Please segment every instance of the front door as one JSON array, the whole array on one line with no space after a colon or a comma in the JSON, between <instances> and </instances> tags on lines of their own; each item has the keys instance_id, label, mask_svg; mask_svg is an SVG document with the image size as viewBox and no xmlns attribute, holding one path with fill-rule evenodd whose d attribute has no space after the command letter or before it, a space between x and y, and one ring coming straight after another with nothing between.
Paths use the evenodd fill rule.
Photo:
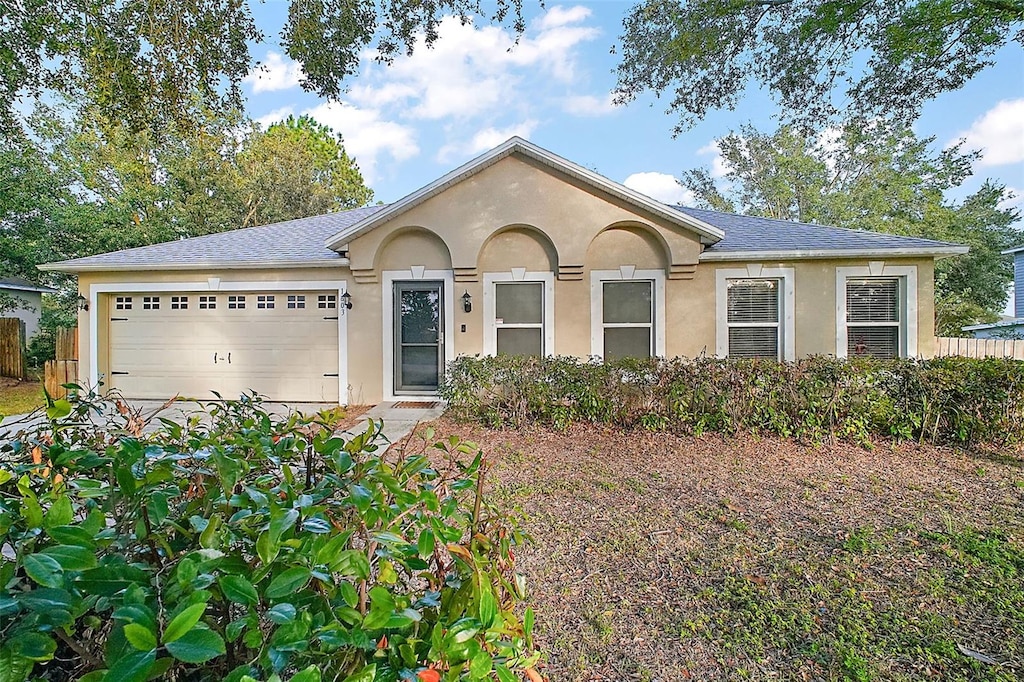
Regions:
<instances>
[{"instance_id":1,"label":"front door","mask_svg":"<svg viewBox=\"0 0 1024 682\"><path fill-rule=\"evenodd\" d=\"M398 282L394 283L395 339L394 360L395 394L423 394L436 392L442 375L444 362L442 305L443 297L443 281L416 281L412 282Z\"/></svg>"}]
</instances>

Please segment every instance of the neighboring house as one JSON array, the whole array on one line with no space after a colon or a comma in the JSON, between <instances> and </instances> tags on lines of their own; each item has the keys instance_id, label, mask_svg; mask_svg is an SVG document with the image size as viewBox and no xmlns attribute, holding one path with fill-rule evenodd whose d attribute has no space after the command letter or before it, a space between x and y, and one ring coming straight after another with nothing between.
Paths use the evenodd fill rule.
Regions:
<instances>
[{"instance_id":1,"label":"neighboring house","mask_svg":"<svg viewBox=\"0 0 1024 682\"><path fill-rule=\"evenodd\" d=\"M1010 317L1005 317L994 323L966 326L961 329L977 338L1015 338L1024 339L1024 244L1001 252L1006 255L1012 255L1014 259L1014 315Z\"/></svg>"},{"instance_id":2,"label":"neighboring house","mask_svg":"<svg viewBox=\"0 0 1024 682\"><path fill-rule=\"evenodd\" d=\"M103 380L132 398L165 398L174 394L210 397L210 389L232 397L250 387L276 400L372 403L383 400L428 400L434 397L446 362L461 354L520 353L590 356L763 356L790 359L815 354L930 355L933 351L933 268L935 259L966 253L966 247L941 242L667 206L518 138L513 138L397 202L51 264L42 269L76 273L89 310L80 313L83 381Z\"/></svg>"},{"instance_id":3,"label":"neighboring house","mask_svg":"<svg viewBox=\"0 0 1024 682\"><path fill-rule=\"evenodd\" d=\"M25 336L26 340L30 339L38 333L40 318L42 310L42 294L49 294L56 293L56 290L49 287L38 285L24 278L18 277L0 279L0 294L4 294L19 302L19 307L11 311L3 312L0 317L15 317L24 321L25 325Z\"/></svg>"}]
</instances>

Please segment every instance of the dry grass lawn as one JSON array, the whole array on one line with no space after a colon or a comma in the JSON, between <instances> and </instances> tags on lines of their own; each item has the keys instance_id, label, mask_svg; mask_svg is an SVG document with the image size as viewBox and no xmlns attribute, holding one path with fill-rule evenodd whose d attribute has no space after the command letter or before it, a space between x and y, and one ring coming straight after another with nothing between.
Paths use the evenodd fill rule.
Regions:
<instances>
[{"instance_id":1,"label":"dry grass lawn","mask_svg":"<svg viewBox=\"0 0 1024 682\"><path fill-rule=\"evenodd\" d=\"M534 543L520 552L520 568L528 576L541 644L549 656L544 672L552 681L730 679L828 680L1019 679L1024 676L1024 455L1020 453L970 453L913 444L867 450L845 444L812 448L786 441L752 436L684 438L664 434L624 433L597 426L560 433L545 430L501 431L443 420L433 424L438 437L456 434L479 443L491 462L489 485L492 499L509 509L521 509Z\"/></svg>"},{"instance_id":2,"label":"dry grass lawn","mask_svg":"<svg viewBox=\"0 0 1024 682\"><path fill-rule=\"evenodd\" d=\"M45 404L42 383L38 378L33 378L23 381L4 377L0 377L0 415L6 416L27 413Z\"/></svg>"}]
</instances>

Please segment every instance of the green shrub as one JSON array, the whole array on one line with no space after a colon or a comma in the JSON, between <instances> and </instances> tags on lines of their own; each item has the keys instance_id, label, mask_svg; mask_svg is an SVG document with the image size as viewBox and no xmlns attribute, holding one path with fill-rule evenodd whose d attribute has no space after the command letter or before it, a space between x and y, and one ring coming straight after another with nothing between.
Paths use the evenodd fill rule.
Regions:
<instances>
[{"instance_id":1,"label":"green shrub","mask_svg":"<svg viewBox=\"0 0 1024 682\"><path fill-rule=\"evenodd\" d=\"M347 439L335 434L336 413L275 418L254 398L209 405L182 424L166 420L153 435L143 435L140 417L119 403L97 402L91 395L74 403L51 403L46 424L0 448L0 678L126 682L160 678L187 680L346 680L350 682L405 680L508 680L535 663L530 610L522 622L514 610L523 595L523 582L513 571L513 545L523 540L513 523L482 499L482 455L468 444L454 439L432 445L437 456L381 454L380 424L369 422L364 433Z\"/></svg>"},{"instance_id":2,"label":"green shrub","mask_svg":"<svg viewBox=\"0 0 1024 682\"><path fill-rule=\"evenodd\" d=\"M1024 362L998 359L941 358L929 360L840 359L817 356L793 363L764 360L681 359L622 360L605 363L565 357L533 358L504 356L456 359L447 369L442 394L454 415L494 425L520 426L530 421L560 428L579 422L607 423L625 427L688 433L753 431L813 442L838 438L867 445L877 438L914 439L940 444L1018 444L1024 441Z\"/></svg>"}]
</instances>

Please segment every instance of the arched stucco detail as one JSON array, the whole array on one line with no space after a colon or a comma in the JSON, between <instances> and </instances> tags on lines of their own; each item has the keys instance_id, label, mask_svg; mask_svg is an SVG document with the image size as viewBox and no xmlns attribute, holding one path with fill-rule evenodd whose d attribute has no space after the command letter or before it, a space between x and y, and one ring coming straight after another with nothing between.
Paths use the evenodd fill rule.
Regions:
<instances>
[{"instance_id":1,"label":"arched stucco detail","mask_svg":"<svg viewBox=\"0 0 1024 682\"><path fill-rule=\"evenodd\" d=\"M558 263L558 254L557 249L550 237L541 229L531 225L513 224L496 229L481 246L476 264L478 272L503 272L515 268L525 268L535 271L557 271Z\"/></svg>"},{"instance_id":2,"label":"arched stucco detail","mask_svg":"<svg viewBox=\"0 0 1024 682\"><path fill-rule=\"evenodd\" d=\"M658 230L640 223L628 222L621 222L607 226L595 236L588 247L585 265L588 270L601 269L616 269L621 265L631 265L644 269L660 269L667 270L672 260L670 247Z\"/></svg>"},{"instance_id":3,"label":"arched stucco detail","mask_svg":"<svg viewBox=\"0 0 1024 682\"><path fill-rule=\"evenodd\" d=\"M374 260L374 269L378 272L386 270L406 270L413 266L423 266L427 269L436 270L450 270L452 266L451 254L443 239L433 231L419 226L407 226L391 232L377 249Z\"/></svg>"}]
</instances>

